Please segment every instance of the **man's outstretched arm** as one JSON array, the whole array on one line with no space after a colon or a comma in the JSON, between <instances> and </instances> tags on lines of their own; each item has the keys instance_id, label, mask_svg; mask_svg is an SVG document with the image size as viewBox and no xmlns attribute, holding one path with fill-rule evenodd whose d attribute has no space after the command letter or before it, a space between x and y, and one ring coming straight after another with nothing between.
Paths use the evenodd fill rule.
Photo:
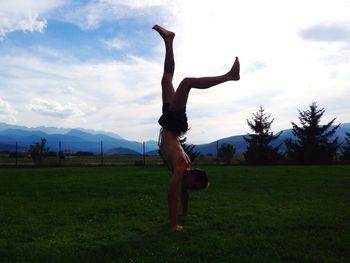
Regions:
<instances>
[{"instance_id":1,"label":"man's outstretched arm","mask_svg":"<svg viewBox=\"0 0 350 263\"><path fill-rule=\"evenodd\" d=\"M189 195L189 191L183 186L182 185L181 193L181 197L182 207L183 215L186 216L188 215L188 207Z\"/></svg>"},{"instance_id":2,"label":"man's outstretched arm","mask_svg":"<svg viewBox=\"0 0 350 263\"><path fill-rule=\"evenodd\" d=\"M179 225L178 226L177 217L177 188L183 176L183 173L175 171L172 176L169 187L168 192L168 207L169 211L170 223L172 229L178 231L183 231L183 227Z\"/></svg>"}]
</instances>

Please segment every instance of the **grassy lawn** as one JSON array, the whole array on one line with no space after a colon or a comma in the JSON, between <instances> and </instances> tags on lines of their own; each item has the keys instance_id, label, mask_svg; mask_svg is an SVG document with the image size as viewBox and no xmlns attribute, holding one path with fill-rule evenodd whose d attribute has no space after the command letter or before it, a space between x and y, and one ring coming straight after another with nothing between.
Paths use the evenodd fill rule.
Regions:
<instances>
[{"instance_id":1,"label":"grassy lawn","mask_svg":"<svg viewBox=\"0 0 350 263\"><path fill-rule=\"evenodd\" d=\"M190 197L190 214L187 219L179 218L186 229L186 233L176 233L169 230L167 214L167 184L170 176L164 167L44 168L0 169L0 262L184 262L350 262L350 166L313 166L249 167L245 166L223 167L207 167L212 185L207 192L192 193Z\"/></svg>"}]
</instances>

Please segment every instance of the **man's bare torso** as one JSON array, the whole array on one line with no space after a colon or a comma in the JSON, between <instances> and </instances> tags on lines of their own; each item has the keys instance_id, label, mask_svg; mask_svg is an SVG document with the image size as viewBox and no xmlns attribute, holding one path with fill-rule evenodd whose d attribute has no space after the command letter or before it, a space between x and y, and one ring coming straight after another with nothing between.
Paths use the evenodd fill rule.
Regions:
<instances>
[{"instance_id":1,"label":"man's bare torso","mask_svg":"<svg viewBox=\"0 0 350 263\"><path fill-rule=\"evenodd\" d=\"M172 172L174 172L174 168L178 167L184 169L184 171L191 168L191 164L190 160L188 156L184 151L182 147L179 139L177 134L171 131L169 131L165 129L163 129L160 136L161 136L161 143L160 148L164 161L168 164L169 168Z\"/></svg>"}]
</instances>

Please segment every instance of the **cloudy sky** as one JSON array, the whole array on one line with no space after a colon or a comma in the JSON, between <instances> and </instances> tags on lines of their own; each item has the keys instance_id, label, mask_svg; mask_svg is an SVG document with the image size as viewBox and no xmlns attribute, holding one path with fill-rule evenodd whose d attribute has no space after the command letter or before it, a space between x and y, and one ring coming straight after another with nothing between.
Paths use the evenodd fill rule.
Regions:
<instances>
[{"instance_id":1,"label":"cloudy sky","mask_svg":"<svg viewBox=\"0 0 350 263\"><path fill-rule=\"evenodd\" d=\"M188 109L189 124L188 141L194 143L208 142L221 138L245 133L249 131L246 121L261 105L275 120L271 130L276 132L291 127L290 121L298 122L298 109L305 110L314 101L327 110L322 121L326 122L336 117L338 122L350 122L350 0L285 0L215 0L52 0L48 1L26 0L0 1L0 122L31 127L40 126L77 127L114 132L128 139L139 140L157 139L159 128L157 122L161 109L160 81L164 54L164 46L159 36L150 28L157 23L173 30L176 34L174 46L176 63L175 86L186 76L223 75L231 66L235 57L239 55L241 63L241 81L229 82L206 91L192 90L189 100Z\"/></svg>"}]
</instances>

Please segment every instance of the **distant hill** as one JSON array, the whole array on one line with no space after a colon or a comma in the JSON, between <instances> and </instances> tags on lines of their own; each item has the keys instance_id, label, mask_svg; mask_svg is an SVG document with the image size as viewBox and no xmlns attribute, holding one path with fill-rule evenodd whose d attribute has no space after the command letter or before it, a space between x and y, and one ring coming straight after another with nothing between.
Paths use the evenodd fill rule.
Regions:
<instances>
[{"instance_id":1,"label":"distant hill","mask_svg":"<svg viewBox=\"0 0 350 263\"><path fill-rule=\"evenodd\" d=\"M59 151L59 142L61 145L61 150L68 153L82 151L100 153L102 144L104 153L109 154L120 154L137 155L143 153L143 143L135 141L131 141L124 139L117 134L113 133L83 129L70 129L50 127L46 127L28 128L23 126L11 125L0 122L0 151L11 151L15 149L15 143L18 142L18 147L20 151L24 151L28 146L34 142L38 142L42 138L46 138L48 147L53 151ZM236 135L230 137L218 139L219 146L224 143L234 145L237 155L242 155L246 150L247 145L243 137L247 135ZM195 146L195 150L205 155L216 155L217 147L217 141L209 143ZM280 137L272 145L282 144L280 149L283 153L285 149L283 142L286 138L293 138L292 129L282 130ZM158 146L157 141L150 140L145 143L145 151L147 155L158 155ZM346 132L350 133L350 123L344 123L339 127L335 136L339 137L339 142L343 142Z\"/></svg>"},{"instance_id":2,"label":"distant hill","mask_svg":"<svg viewBox=\"0 0 350 263\"><path fill-rule=\"evenodd\" d=\"M34 142L38 142L41 138L45 138L47 141L47 146L53 151L59 151L59 144L61 144L61 151L68 152L87 151L97 153L101 152L101 140L103 143L103 149L106 153L110 150L120 148L128 149L139 154L143 153L143 143L124 139L120 136L114 133L93 131L84 129L66 129L68 130L53 127L40 129L39 128L28 128L23 126L11 125L0 123L0 151L4 151L13 148L17 141L22 150L26 148ZM145 142L145 152L158 149L157 142L155 141L149 141ZM54 131L58 133L50 133ZM64 131L66 133L59 133Z\"/></svg>"},{"instance_id":3,"label":"distant hill","mask_svg":"<svg viewBox=\"0 0 350 263\"><path fill-rule=\"evenodd\" d=\"M44 126L34 127L29 128L24 126L15 125L9 124L3 123L5 122L0 122L0 132L4 130L11 129L21 130L28 131L39 131L43 132L47 134L65 134L72 130L71 128L66 128L48 127ZM102 131L97 131L89 129L79 128L75 129L76 130L80 130L86 133L93 134L103 134L111 137L117 139L123 139L122 137L115 133Z\"/></svg>"},{"instance_id":4,"label":"distant hill","mask_svg":"<svg viewBox=\"0 0 350 263\"><path fill-rule=\"evenodd\" d=\"M15 145L6 144L0 143L0 152L2 152L15 151Z\"/></svg>"},{"instance_id":5,"label":"distant hill","mask_svg":"<svg viewBox=\"0 0 350 263\"><path fill-rule=\"evenodd\" d=\"M119 155L136 156L141 156L141 154L140 153L126 148L118 147L119 148L114 148L107 151L106 154L109 155Z\"/></svg>"},{"instance_id":6,"label":"distant hill","mask_svg":"<svg viewBox=\"0 0 350 263\"><path fill-rule=\"evenodd\" d=\"M216 155L217 149L217 145L225 144L229 144L233 145L236 149L236 155L242 155L246 151L247 145L243 137L248 135L238 135L220 139L216 141L206 144L196 145L194 149L202 154L207 155ZM292 133L292 129L286 129L276 134L280 134L279 138L271 145L276 146L282 143L280 150L282 153L287 149L283 143L285 139L290 138L294 138ZM344 143L345 132L350 133L350 123L344 123L346 124L341 124L336 133L334 137L338 137L340 143Z\"/></svg>"}]
</instances>

